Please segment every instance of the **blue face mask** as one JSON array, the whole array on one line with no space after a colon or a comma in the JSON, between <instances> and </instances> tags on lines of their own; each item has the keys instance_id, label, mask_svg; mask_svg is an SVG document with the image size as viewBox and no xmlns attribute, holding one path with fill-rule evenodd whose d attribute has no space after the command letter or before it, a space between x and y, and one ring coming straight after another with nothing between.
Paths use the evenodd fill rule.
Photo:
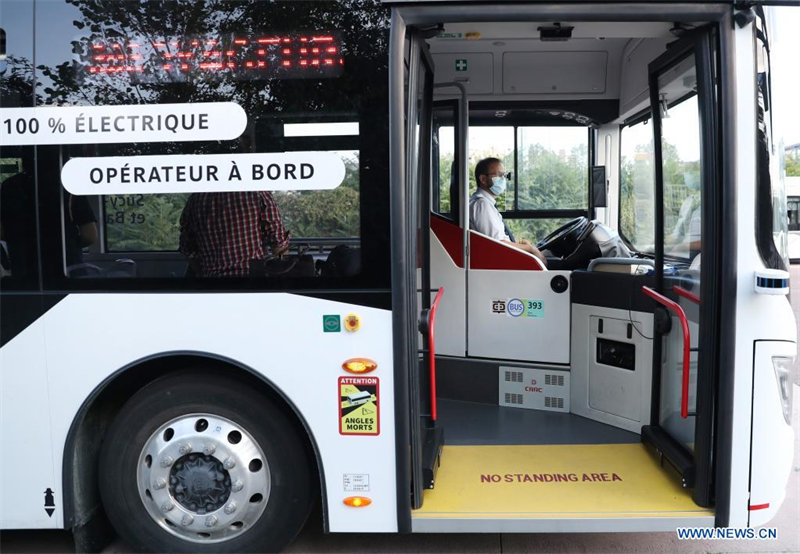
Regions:
<instances>
[{"instance_id":1,"label":"blue face mask","mask_svg":"<svg viewBox=\"0 0 800 554\"><path fill-rule=\"evenodd\" d=\"M502 176L496 176L492 178L492 184L489 191L496 196L502 195L506 190L507 185L507 181L506 177Z\"/></svg>"}]
</instances>

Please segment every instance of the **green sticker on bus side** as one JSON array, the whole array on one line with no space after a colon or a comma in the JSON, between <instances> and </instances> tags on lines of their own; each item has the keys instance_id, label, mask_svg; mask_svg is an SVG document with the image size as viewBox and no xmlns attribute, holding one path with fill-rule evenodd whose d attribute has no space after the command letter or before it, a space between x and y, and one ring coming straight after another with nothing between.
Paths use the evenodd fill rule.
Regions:
<instances>
[{"instance_id":1,"label":"green sticker on bus side","mask_svg":"<svg viewBox=\"0 0 800 554\"><path fill-rule=\"evenodd\" d=\"M542 300L538 300L526 299L525 302L525 312L526 317L533 318L537 318L544 317L544 308Z\"/></svg>"},{"instance_id":2,"label":"green sticker on bus side","mask_svg":"<svg viewBox=\"0 0 800 554\"><path fill-rule=\"evenodd\" d=\"M330 332L341 332L341 320L339 314L334 315L323 315L323 331L327 333Z\"/></svg>"}]
</instances>

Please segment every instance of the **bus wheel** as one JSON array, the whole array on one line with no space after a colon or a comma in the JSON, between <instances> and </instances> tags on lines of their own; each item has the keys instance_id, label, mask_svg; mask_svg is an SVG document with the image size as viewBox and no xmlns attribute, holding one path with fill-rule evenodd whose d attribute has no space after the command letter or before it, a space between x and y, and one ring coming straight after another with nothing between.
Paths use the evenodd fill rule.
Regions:
<instances>
[{"instance_id":1,"label":"bus wheel","mask_svg":"<svg viewBox=\"0 0 800 554\"><path fill-rule=\"evenodd\" d=\"M237 382L214 375L194 372L171 376L155 381L138 392L125 404L108 430L100 455L100 492L107 515L118 533L137 551L169 552L244 552L281 550L294 538L308 516L314 495L313 478L308 454L291 421L270 399Z\"/></svg>"}]
</instances>

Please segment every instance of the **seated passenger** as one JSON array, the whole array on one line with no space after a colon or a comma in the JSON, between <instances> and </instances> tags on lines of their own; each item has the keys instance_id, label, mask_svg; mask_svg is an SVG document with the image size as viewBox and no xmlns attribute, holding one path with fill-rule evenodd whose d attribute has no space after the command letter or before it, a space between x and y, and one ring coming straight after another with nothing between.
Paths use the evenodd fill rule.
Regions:
<instances>
[{"instance_id":1,"label":"seated passenger","mask_svg":"<svg viewBox=\"0 0 800 554\"><path fill-rule=\"evenodd\" d=\"M190 269L194 275L205 277L232 276L249 276L252 262L265 260L273 256L281 256L287 252L289 244L289 234L283 225L278 207L271 193L263 190L242 192L208 193L194 193L189 197L180 218L180 251L189 259Z\"/></svg>"},{"instance_id":2,"label":"seated passenger","mask_svg":"<svg viewBox=\"0 0 800 554\"><path fill-rule=\"evenodd\" d=\"M469 200L470 218L470 228L478 232L536 256L546 268L547 261L544 255L533 245L529 241L522 239L515 241L503 221L502 216L496 206L496 198L505 193L507 182L507 176L503 164L498 158L490 157L479 161L475 169L475 177L478 188Z\"/></svg>"},{"instance_id":3,"label":"seated passenger","mask_svg":"<svg viewBox=\"0 0 800 554\"><path fill-rule=\"evenodd\" d=\"M66 212L64 220L65 252L67 269L71 276L75 276L69 269L83 263L83 249L96 243L98 237L97 220L86 196L75 196L64 190Z\"/></svg>"}]
</instances>

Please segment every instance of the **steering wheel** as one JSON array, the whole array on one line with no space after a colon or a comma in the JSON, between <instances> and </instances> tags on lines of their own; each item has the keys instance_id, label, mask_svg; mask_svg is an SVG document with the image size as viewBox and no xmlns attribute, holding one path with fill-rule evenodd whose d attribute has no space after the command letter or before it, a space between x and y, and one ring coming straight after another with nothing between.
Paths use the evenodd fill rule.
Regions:
<instances>
[{"instance_id":1,"label":"steering wheel","mask_svg":"<svg viewBox=\"0 0 800 554\"><path fill-rule=\"evenodd\" d=\"M558 257L563 257L572 252L577 246L578 239L590 221L586 217L581 216L570 221L557 229L538 242L535 246L541 251L548 250Z\"/></svg>"}]
</instances>

